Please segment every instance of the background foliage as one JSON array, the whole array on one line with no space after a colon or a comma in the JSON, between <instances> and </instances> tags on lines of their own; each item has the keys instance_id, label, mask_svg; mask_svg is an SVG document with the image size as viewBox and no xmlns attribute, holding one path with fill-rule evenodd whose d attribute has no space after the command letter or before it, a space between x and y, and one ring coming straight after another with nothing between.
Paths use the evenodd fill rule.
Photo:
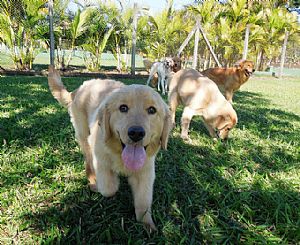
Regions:
<instances>
[{"instance_id":1,"label":"background foliage","mask_svg":"<svg viewBox=\"0 0 300 245\"><path fill-rule=\"evenodd\" d=\"M246 26L250 26L250 34L248 58L255 61L257 67L261 70L278 63L285 32L289 31L288 53L286 61L290 66L299 64L299 23L293 7L298 5L297 1L259 1L239 0L217 1L210 0L196 1L178 10L173 8L173 1L169 0L165 2L165 7L162 11L152 15L141 6L136 9L123 4L123 1L84 1L84 5L78 3L78 8L73 12L68 9L68 1L64 0L55 0L54 22L57 57L57 65L64 69L68 68L77 51L81 50L80 56L89 70L99 70L101 66L101 56L103 52L112 52L116 60L116 66L119 71L128 69L131 49L133 15L138 15L137 42L137 49L138 53L153 60L176 55L180 46L194 26L197 20L201 21L202 26L221 62L224 66L233 64L242 57ZM42 50L47 50L49 46L49 30L47 18L47 0L16 0L12 1L4 0L0 4L0 42L6 45L9 54L17 69L31 69L33 61L38 53ZM203 69L214 65L212 58L202 38L199 47L199 68ZM188 60L193 56L194 41L192 40L184 50L182 56Z\"/></svg>"}]
</instances>

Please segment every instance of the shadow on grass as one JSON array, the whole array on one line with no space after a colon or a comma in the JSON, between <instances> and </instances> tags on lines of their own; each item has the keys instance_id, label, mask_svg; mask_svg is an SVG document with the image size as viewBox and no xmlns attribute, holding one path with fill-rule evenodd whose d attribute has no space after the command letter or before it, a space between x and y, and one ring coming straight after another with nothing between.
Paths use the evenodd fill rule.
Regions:
<instances>
[{"instance_id":1,"label":"shadow on grass","mask_svg":"<svg viewBox=\"0 0 300 245\"><path fill-rule=\"evenodd\" d=\"M136 244L153 243L236 243L240 242L257 243L266 243L280 241L295 243L300 239L299 194L284 182L274 178L273 185L268 188L264 186L265 177L271 178L270 172L285 171L296 167L299 159L294 149L289 152L289 146L298 144L300 117L272 107L269 102L258 94L245 92L240 92L236 94L234 106L239 116L239 124L231 140L225 144L213 143L199 119L195 117L191 125L191 138L197 138L197 145L186 144L173 133L169 145L169 149L158 154L153 206L153 215L159 231L148 236L141 225L135 221L132 197L128 184L123 178L119 191L115 197L106 199L97 193L91 193L86 186L85 178L74 179L77 188L64 191L63 186L57 187L61 194L53 193L53 197L38 204L36 209L23 212L20 216L23 221L21 231L28 230L45 243L59 242L65 244L84 243L88 244L111 243L132 243ZM49 92L44 78L31 78L23 81L0 78L2 87L1 96L8 101L2 108L3 112L17 111L1 118L2 141L6 140L5 151L14 154L19 151L46 145L45 160L41 162L40 168L28 167L17 172L1 173L1 180L6 188L14 188L30 182L33 177L40 179L45 185L53 185L53 178L42 171L46 168L53 171L57 162L63 162L74 165L76 161L83 167L83 160L81 155L77 153L73 130L66 111L59 106ZM65 79L66 83L71 90L77 87L84 79ZM249 182L243 182L245 177L241 175L241 182L237 176L241 173L250 175L256 172L257 177L249 178ZM71 152L71 159L65 158L66 152ZM177 114L177 122L180 122L181 110ZM44 109L46 113L35 113Z\"/></svg>"},{"instance_id":2,"label":"shadow on grass","mask_svg":"<svg viewBox=\"0 0 300 245\"><path fill-rule=\"evenodd\" d=\"M74 192L70 192L57 203L35 212L29 212L22 218L27 221L28 229L32 229L35 234L49 234L54 227L58 230L51 235L43 236L44 241L65 244L84 243L88 244L111 243L119 244L131 242L135 244L154 243L220 243L230 243L234 244L239 241L259 243L268 243L272 241L281 241L296 242L299 238L299 194L287 186L274 189L266 189L259 179L249 186L244 187L236 186L231 180L229 175L225 176L219 169L232 164L230 171L235 172L230 156L214 150L209 147L199 147L186 144L176 137L171 139L168 152L160 152L157 158L157 174L154 191L153 214L159 231L148 236L141 224L135 221L132 197L125 179L122 179L120 190L114 198L104 198L98 193L91 193L85 188L79 188ZM226 158L226 162L218 160Z\"/></svg>"}]
</instances>

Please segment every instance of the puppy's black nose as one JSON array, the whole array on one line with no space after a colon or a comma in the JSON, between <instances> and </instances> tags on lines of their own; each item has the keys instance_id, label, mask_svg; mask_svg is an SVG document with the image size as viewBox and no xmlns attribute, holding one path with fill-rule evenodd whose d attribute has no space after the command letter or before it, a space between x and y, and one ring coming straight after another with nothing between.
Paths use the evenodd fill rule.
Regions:
<instances>
[{"instance_id":1,"label":"puppy's black nose","mask_svg":"<svg viewBox=\"0 0 300 245\"><path fill-rule=\"evenodd\" d=\"M128 129L128 134L129 138L135 142L137 142L143 139L145 135L145 129L144 131L143 127L137 126L133 126Z\"/></svg>"}]
</instances>

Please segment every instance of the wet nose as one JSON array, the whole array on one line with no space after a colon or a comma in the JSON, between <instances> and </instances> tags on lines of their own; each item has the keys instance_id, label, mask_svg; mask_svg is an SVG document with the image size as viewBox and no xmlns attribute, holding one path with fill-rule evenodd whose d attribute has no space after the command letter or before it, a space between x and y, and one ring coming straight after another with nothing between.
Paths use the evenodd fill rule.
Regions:
<instances>
[{"instance_id":1,"label":"wet nose","mask_svg":"<svg viewBox=\"0 0 300 245\"><path fill-rule=\"evenodd\" d=\"M143 139L145 135L145 131L143 127L137 126L133 126L128 129L128 134L129 138L135 142L137 142Z\"/></svg>"}]
</instances>

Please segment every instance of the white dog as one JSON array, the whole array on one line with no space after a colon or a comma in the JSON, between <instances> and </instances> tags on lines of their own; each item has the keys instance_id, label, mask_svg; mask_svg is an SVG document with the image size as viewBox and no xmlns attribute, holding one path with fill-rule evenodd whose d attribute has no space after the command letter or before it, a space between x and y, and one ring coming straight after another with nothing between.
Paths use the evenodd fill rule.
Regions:
<instances>
[{"instance_id":1,"label":"white dog","mask_svg":"<svg viewBox=\"0 0 300 245\"><path fill-rule=\"evenodd\" d=\"M160 86L162 90L162 94L164 95L168 89L168 78L171 76L172 72L172 68L174 64L174 62L172 58L166 58L164 61L160 62L156 62L151 66L149 77L147 81L147 85L149 85L150 82L153 77L157 72L158 76L158 83L157 88L159 92L160 90Z\"/></svg>"}]
</instances>

